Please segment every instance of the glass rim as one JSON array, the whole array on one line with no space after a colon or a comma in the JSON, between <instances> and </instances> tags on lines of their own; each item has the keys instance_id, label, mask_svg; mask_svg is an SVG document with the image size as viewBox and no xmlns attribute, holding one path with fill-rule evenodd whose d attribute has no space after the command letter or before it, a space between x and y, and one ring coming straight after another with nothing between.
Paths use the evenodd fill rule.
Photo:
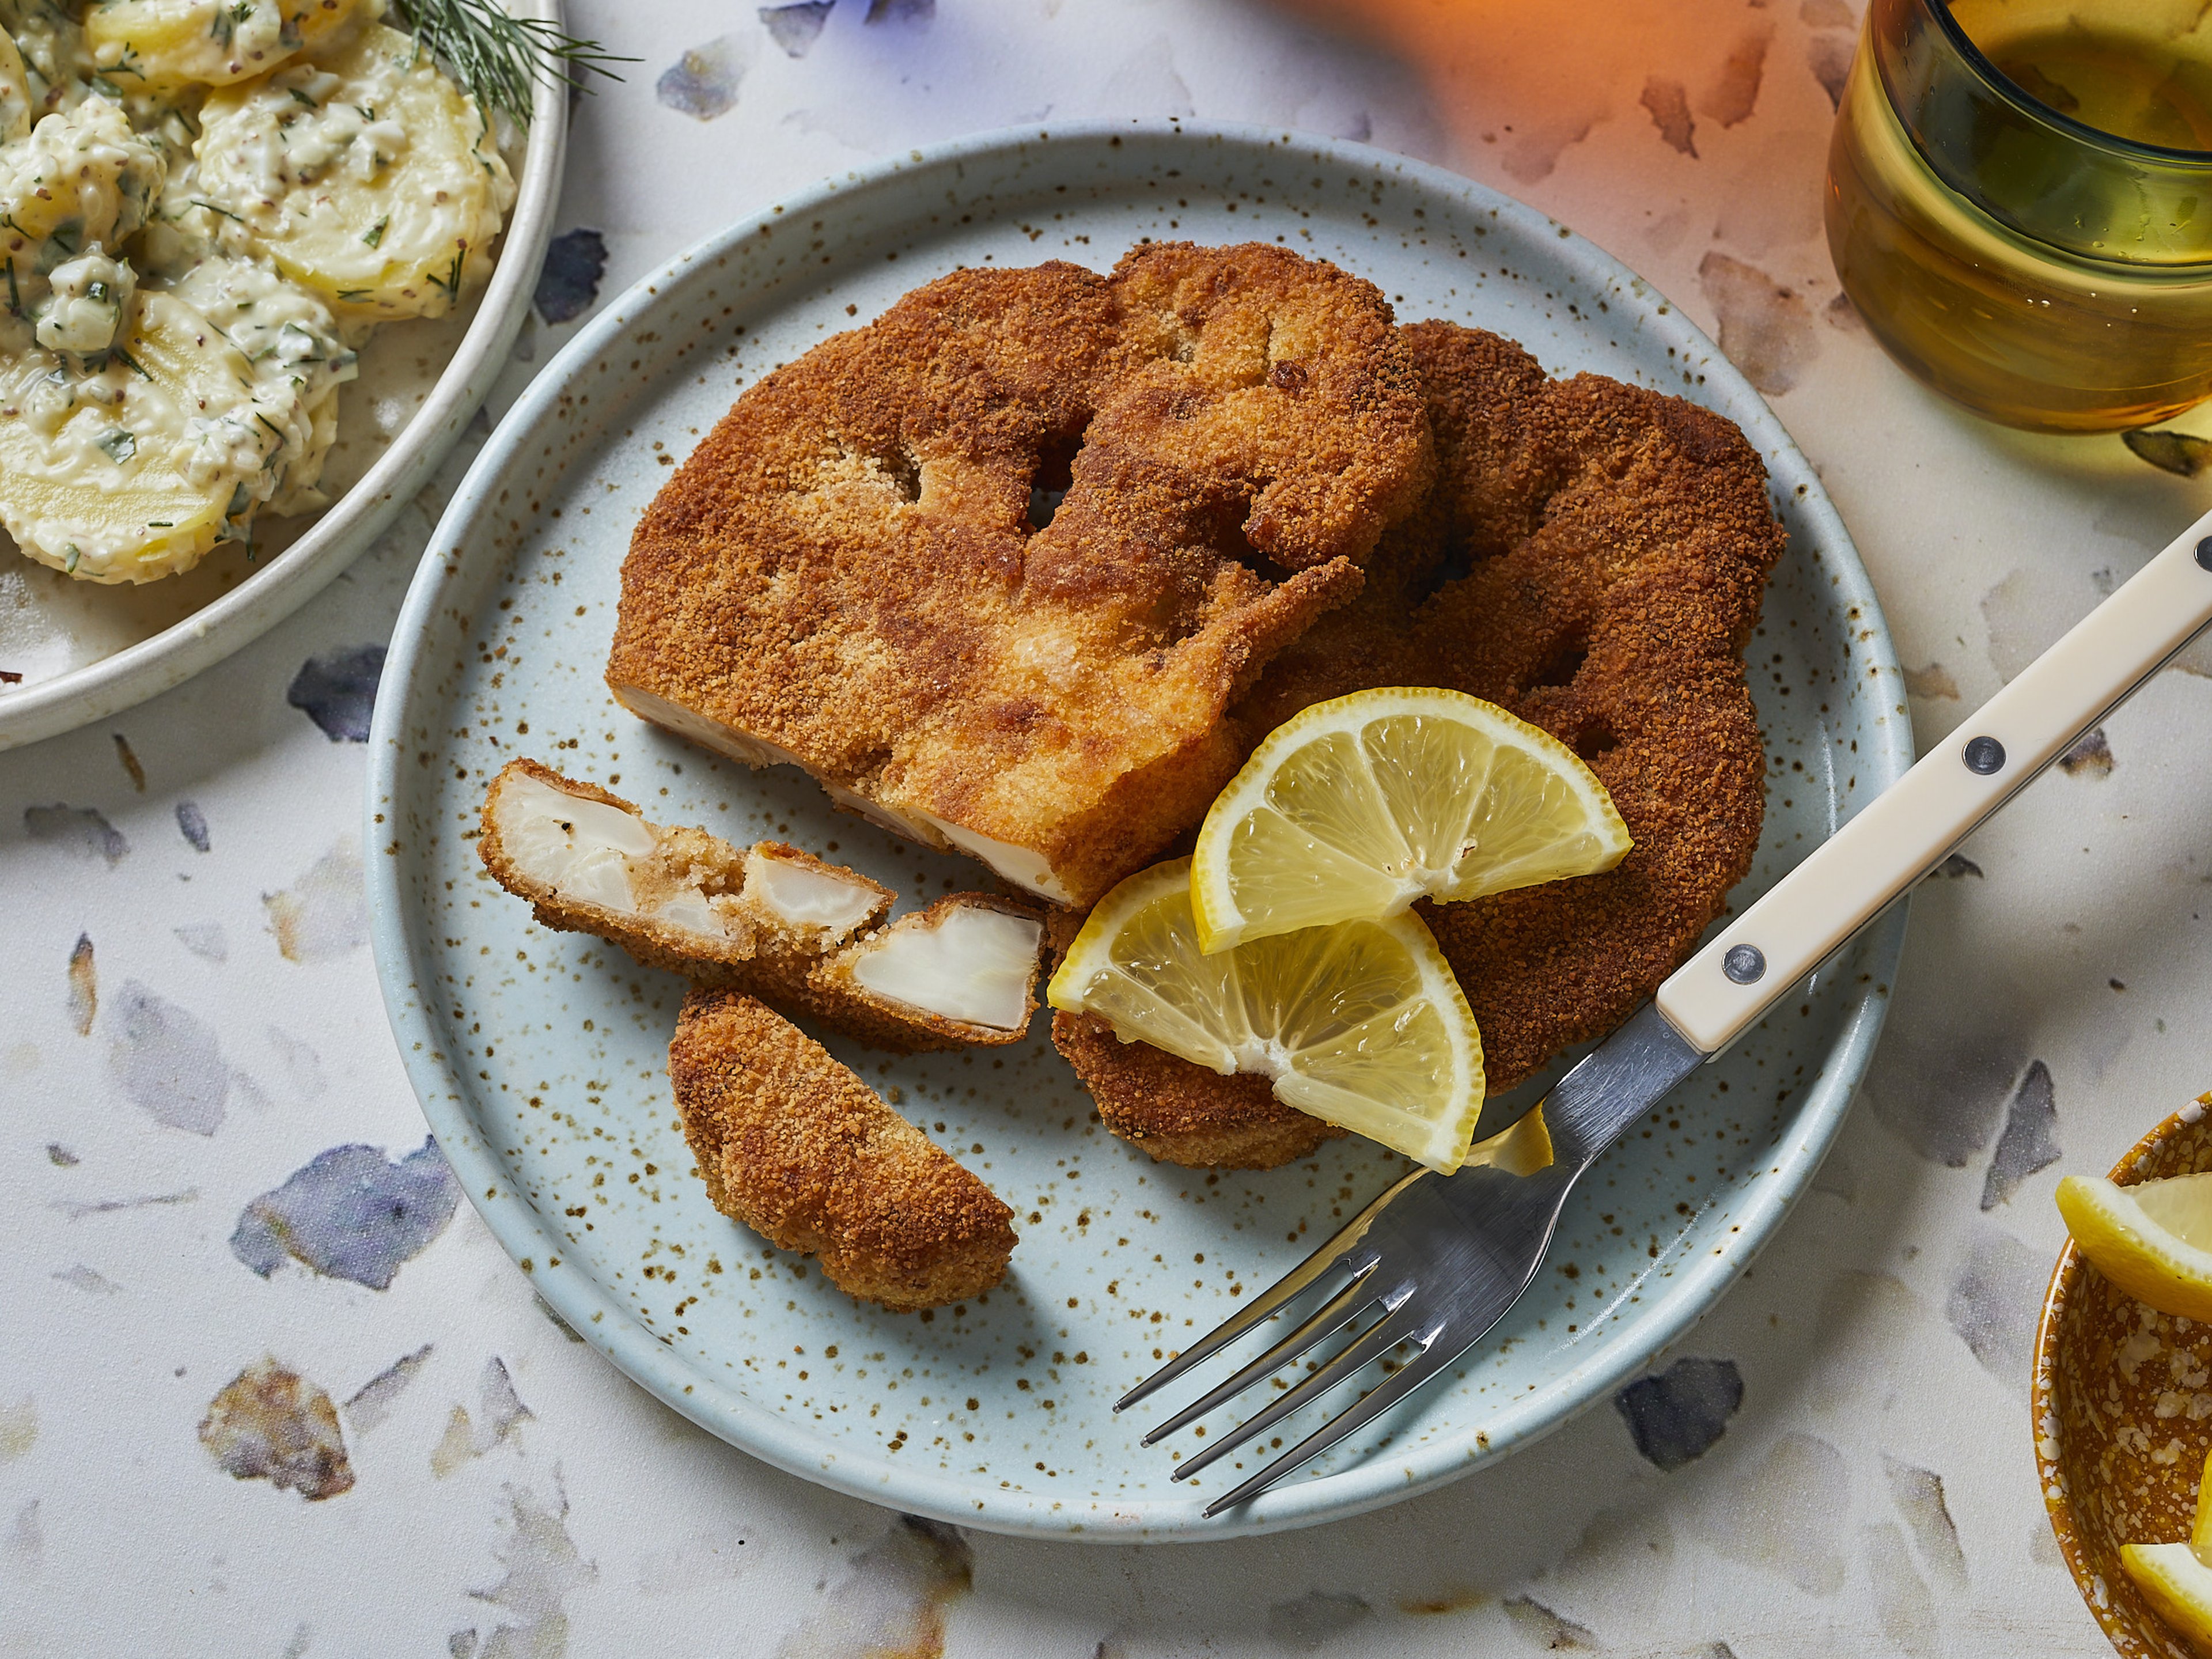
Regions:
<instances>
[{"instance_id":1,"label":"glass rim","mask_svg":"<svg viewBox=\"0 0 2212 1659\"><path fill-rule=\"evenodd\" d=\"M2186 149L2157 145L2123 137L2073 118L2035 97L2002 71L1967 35L1951 12L1950 0L1922 0L1925 7L1966 64L1988 84L1992 93L2019 108L2023 114L2048 125L2066 135L2123 155L2169 166L2179 163L2212 169L2212 149Z\"/></svg>"}]
</instances>

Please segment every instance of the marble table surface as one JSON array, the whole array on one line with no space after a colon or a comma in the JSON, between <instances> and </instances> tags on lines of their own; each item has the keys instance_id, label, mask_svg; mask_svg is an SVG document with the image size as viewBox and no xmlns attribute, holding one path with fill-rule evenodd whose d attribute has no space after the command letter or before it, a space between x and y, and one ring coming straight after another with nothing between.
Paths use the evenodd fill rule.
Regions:
<instances>
[{"instance_id":1,"label":"marble table surface","mask_svg":"<svg viewBox=\"0 0 2212 1659\"><path fill-rule=\"evenodd\" d=\"M2062 1171L2103 1170L2150 1124L2208 1086L2212 902L2212 653L2160 674L2064 769L2039 781L1917 896L1890 1026L1861 1099L1814 1188L1744 1280L1634 1391L1498 1467L1376 1515L1287 1535L1203 1547L1077 1547L951 1532L822 1492L725 1448L646 1396L548 1316L425 1144L375 992L360 887L365 714L404 586L473 441L374 551L291 622L185 688L77 733L0 757L0 936L14 941L0 1027L0 1654L934 1656L1614 1652L1650 1656L2098 1653L2101 1641L2060 1563L2037 1493L2025 1404L2033 1319L2063 1231L2051 1194ZM555 258L494 413L605 296L707 232L820 176L962 132L1089 116L1193 114L1335 133L1455 167L1540 206L1613 251L1717 334L1819 465L1870 568L1909 675L1917 738L1931 744L2208 504L2205 486L2151 471L2112 440L2045 441L1991 428L1923 395L1884 358L1839 297L1820 228L1820 163L1856 9L1840 0L1668 0L1562 40L1536 0L1431 8L1395 58L1249 0L826 0L767 11L705 0L571 0L571 23L642 61L579 105ZM410 1224L349 1243L347 1205L401 1204ZM297 1442L278 1458L254 1431L275 1423Z\"/></svg>"}]
</instances>

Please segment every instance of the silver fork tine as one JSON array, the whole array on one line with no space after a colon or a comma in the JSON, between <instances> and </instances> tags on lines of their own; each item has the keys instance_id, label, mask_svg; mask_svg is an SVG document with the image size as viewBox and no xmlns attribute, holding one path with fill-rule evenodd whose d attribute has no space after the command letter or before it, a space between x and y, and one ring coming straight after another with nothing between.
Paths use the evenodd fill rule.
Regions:
<instances>
[{"instance_id":1,"label":"silver fork tine","mask_svg":"<svg viewBox=\"0 0 2212 1659\"><path fill-rule=\"evenodd\" d=\"M1433 1338L1419 1354L1354 1404L1237 1487L1207 1504L1202 1514L1207 1518L1251 1498L1358 1431L1416 1389L1458 1357L1448 1343Z\"/></svg>"},{"instance_id":2,"label":"silver fork tine","mask_svg":"<svg viewBox=\"0 0 2212 1659\"><path fill-rule=\"evenodd\" d=\"M1296 1268L1235 1316L1198 1340L1122 1396L1112 1408L1117 1413L1146 1397L1224 1349L1340 1265L1359 1273L1373 1266L1376 1257L1373 1250L1359 1251L1368 1228L1401 1192L1428 1172L1419 1169L1395 1182L1350 1223L1317 1249Z\"/></svg>"},{"instance_id":3,"label":"silver fork tine","mask_svg":"<svg viewBox=\"0 0 2212 1659\"><path fill-rule=\"evenodd\" d=\"M1416 1319L1401 1304L1367 1329L1324 1365L1173 1471L1170 1479L1188 1479L1283 1419L1321 1398L1372 1360L1384 1354L1410 1336L1418 1340Z\"/></svg>"},{"instance_id":4,"label":"silver fork tine","mask_svg":"<svg viewBox=\"0 0 2212 1659\"><path fill-rule=\"evenodd\" d=\"M1255 1381L1270 1375L1366 1311L1377 1298L1371 1267L1364 1270L1288 1336L1186 1409L1148 1432L1141 1442L1146 1447L1206 1415ZM1385 1313L1393 1312L1412 1292L1413 1286L1407 1281L1382 1293Z\"/></svg>"}]
</instances>

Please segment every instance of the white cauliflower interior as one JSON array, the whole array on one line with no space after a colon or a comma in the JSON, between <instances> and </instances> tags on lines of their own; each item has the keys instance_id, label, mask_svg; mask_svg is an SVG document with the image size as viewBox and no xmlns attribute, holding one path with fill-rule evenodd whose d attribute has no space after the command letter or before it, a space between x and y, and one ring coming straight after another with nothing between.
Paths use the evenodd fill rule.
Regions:
<instances>
[{"instance_id":1,"label":"white cauliflower interior","mask_svg":"<svg viewBox=\"0 0 2212 1659\"><path fill-rule=\"evenodd\" d=\"M878 937L854 948L849 966L854 981L878 997L902 1003L952 1020L1004 1030L1017 1030L1025 1023L1030 983L1036 968L1042 929L1041 922L969 902L904 918Z\"/></svg>"},{"instance_id":2,"label":"white cauliflower interior","mask_svg":"<svg viewBox=\"0 0 2212 1659\"><path fill-rule=\"evenodd\" d=\"M503 849L520 873L568 902L595 904L616 914L642 917L718 941L732 936L728 919L703 888L696 872L670 870L653 827L637 815L594 799L570 793L531 775L504 775L497 782L494 814Z\"/></svg>"},{"instance_id":3,"label":"white cauliflower interior","mask_svg":"<svg viewBox=\"0 0 2212 1659\"><path fill-rule=\"evenodd\" d=\"M791 928L824 930L832 942L842 940L864 922L878 902L874 887L847 879L811 863L779 856L757 847L746 854L744 890L747 899L772 919Z\"/></svg>"}]
</instances>

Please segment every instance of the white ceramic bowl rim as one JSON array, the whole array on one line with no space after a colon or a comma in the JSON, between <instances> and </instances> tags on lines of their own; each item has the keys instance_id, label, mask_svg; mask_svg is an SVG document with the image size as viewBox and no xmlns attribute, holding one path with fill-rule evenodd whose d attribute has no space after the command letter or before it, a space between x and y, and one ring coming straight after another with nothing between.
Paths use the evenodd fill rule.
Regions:
<instances>
[{"instance_id":1,"label":"white ceramic bowl rim","mask_svg":"<svg viewBox=\"0 0 2212 1659\"><path fill-rule=\"evenodd\" d=\"M0 751L100 720L167 691L247 645L307 603L373 544L446 457L503 368L536 287L558 204L566 138L568 88L565 82L541 80L537 84L520 179L492 276L463 339L420 409L364 475L277 556L203 608L122 651L45 681L0 693ZM560 23L560 0L523 0L517 11Z\"/></svg>"},{"instance_id":2,"label":"white ceramic bowl rim","mask_svg":"<svg viewBox=\"0 0 2212 1659\"><path fill-rule=\"evenodd\" d=\"M1688 1260L1635 1317L1636 1343L1606 1342L1557 1384L1516 1400L1465 1431L1391 1449L1327 1478L1292 1481L1211 1522L1125 1528L1070 1516L1039 1498L909 1468L888 1475L854 1467L738 1389L707 1383L572 1260L548 1265L563 1249L470 1123L416 988L423 975L410 949L398 859L377 857L368 872L374 945L382 992L401 1055L430 1125L469 1196L511 1257L531 1260L533 1286L569 1325L654 1396L731 1444L788 1472L863 1499L984 1531L1109 1543L1218 1539L1270 1532L1357 1515L1443 1482L1540 1437L1602 1398L1692 1328L1769 1239L1806 1188L1840 1126L1881 1031L1905 925L1902 905L1875 927L1863 945L1871 983L1844 1006L1838 1033L1783 1135L1769 1170L1743 1184L1737 1248ZM408 709L418 675L439 672L424 655L476 516L494 505L502 474L575 377L622 338L658 294L781 219L795 219L869 185L962 165L1008 149L1170 137L1265 150L1289 144L1362 171L1386 165L1398 176L1537 235L1585 279L1651 290L1620 261L1536 210L1455 173L1367 146L1285 129L1236 124L1133 120L994 131L926 149L820 183L694 245L605 307L537 376L486 444L448 507L403 605L372 729L366 844L381 847L392 835L377 814L398 797ZM1711 359L1704 372L1767 464L1777 495L1802 490L1796 505L1816 525L1838 611L1853 606L1865 635L1854 643L1886 684L1902 683L1880 605L1844 528L1812 468L1770 408L1679 308L1666 305L1647 325L1686 359ZM1902 775L1914 760L1909 721L1894 718L1870 726L1856 758L1880 787Z\"/></svg>"}]
</instances>

